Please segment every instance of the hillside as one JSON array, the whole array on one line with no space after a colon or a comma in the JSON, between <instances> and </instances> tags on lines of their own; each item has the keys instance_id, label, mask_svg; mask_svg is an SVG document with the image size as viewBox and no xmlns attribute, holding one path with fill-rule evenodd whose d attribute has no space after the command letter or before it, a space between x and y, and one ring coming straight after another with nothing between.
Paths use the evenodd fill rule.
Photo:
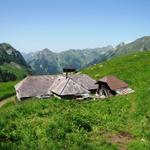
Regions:
<instances>
[{"instance_id":1,"label":"hillside","mask_svg":"<svg viewBox=\"0 0 150 150\"><path fill-rule=\"evenodd\" d=\"M51 51L48 49L44 49L44 50L33 53L25 54L24 55L25 58L28 63L36 73L37 74L54 74L62 72L63 68L66 67L72 67L78 69L84 68L91 65L96 63L101 62L113 56L114 54L114 52L113 47L109 46L107 46L107 47L91 49L77 50L70 50L58 53L55 53Z\"/></svg>"},{"instance_id":2,"label":"hillside","mask_svg":"<svg viewBox=\"0 0 150 150\"><path fill-rule=\"evenodd\" d=\"M19 80L23 78L25 76L31 72L31 69L27 64L20 52L15 49L10 45L6 43L2 43L1 45L0 43L0 73L1 71L0 76L0 82L3 81L15 80ZM7 79L6 77L7 75Z\"/></svg>"},{"instance_id":3,"label":"hillside","mask_svg":"<svg viewBox=\"0 0 150 150\"><path fill-rule=\"evenodd\" d=\"M150 52L140 52L138 53L132 54L125 56L114 58L101 64L98 64L83 70L82 72L87 74L96 79L98 79L106 75L115 75L124 81L128 82L129 86L135 90L135 93L129 95L114 97L106 100L86 101L83 102L59 100L55 98L44 100L31 99L19 103L14 100L4 105L0 110L0 149L71 149L90 149L114 150L118 149L123 150L129 149L130 150L146 150L150 149L150 76Z\"/></svg>"},{"instance_id":4,"label":"hillside","mask_svg":"<svg viewBox=\"0 0 150 150\"><path fill-rule=\"evenodd\" d=\"M0 64L14 62L21 65L27 66L27 65L23 57L20 53L20 52L15 49L10 45L6 43L2 43L1 45L0 43Z\"/></svg>"},{"instance_id":5,"label":"hillside","mask_svg":"<svg viewBox=\"0 0 150 150\"><path fill-rule=\"evenodd\" d=\"M145 36L143 37L142 37L138 39L137 39L134 41L127 44L123 43L117 46L116 49L116 55L125 54L127 54L133 52L142 51L146 51L150 50L150 36Z\"/></svg>"}]
</instances>

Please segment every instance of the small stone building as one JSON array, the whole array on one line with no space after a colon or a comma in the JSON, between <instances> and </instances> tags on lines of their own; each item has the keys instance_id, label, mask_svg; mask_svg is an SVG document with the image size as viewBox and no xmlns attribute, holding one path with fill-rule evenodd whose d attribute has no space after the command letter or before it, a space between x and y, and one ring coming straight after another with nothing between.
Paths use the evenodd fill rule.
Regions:
<instances>
[{"instance_id":1,"label":"small stone building","mask_svg":"<svg viewBox=\"0 0 150 150\"><path fill-rule=\"evenodd\" d=\"M24 79L21 81L16 85L15 84L16 95L19 100L21 100L27 98L36 97L41 98L45 98L49 97L53 95L56 95L62 98L73 98L82 97L83 94L88 94L94 91L96 92L98 86L95 84L96 82L97 81L88 76L84 74L76 73L65 76L66 75L47 75L33 76L29 76Z\"/></svg>"}]
</instances>

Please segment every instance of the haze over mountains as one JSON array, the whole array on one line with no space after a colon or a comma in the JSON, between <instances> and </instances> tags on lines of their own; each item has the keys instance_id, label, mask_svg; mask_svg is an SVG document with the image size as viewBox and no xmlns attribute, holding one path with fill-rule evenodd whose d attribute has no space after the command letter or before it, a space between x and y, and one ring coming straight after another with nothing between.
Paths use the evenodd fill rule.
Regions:
<instances>
[{"instance_id":1,"label":"haze over mountains","mask_svg":"<svg viewBox=\"0 0 150 150\"><path fill-rule=\"evenodd\" d=\"M127 44L123 43L121 43L117 46L115 48L111 46L101 47L103 48L85 49L82 50L78 49L72 49L58 53L52 52L51 50L47 49L27 54L23 54L23 57L20 52L16 50L10 45L5 43L1 44L0 45L0 61L1 65L0 69L7 70L16 74L17 71L21 73L23 71L22 76L27 74L27 72L31 72L31 70L29 66L31 66L32 70L35 74L54 74L61 73L63 68L66 67L70 67L78 69L78 70L104 61L116 56L126 54L137 51L145 51L150 50L150 36L145 36Z\"/></svg>"}]
</instances>

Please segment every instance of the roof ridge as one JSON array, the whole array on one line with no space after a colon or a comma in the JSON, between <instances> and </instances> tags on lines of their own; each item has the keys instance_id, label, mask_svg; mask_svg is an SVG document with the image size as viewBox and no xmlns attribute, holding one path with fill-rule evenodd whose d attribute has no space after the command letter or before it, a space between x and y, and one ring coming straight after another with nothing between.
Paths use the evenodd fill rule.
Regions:
<instances>
[{"instance_id":1,"label":"roof ridge","mask_svg":"<svg viewBox=\"0 0 150 150\"><path fill-rule=\"evenodd\" d=\"M60 96L67 85L70 79L69 77L68 80L60 93Z\"/></svg>"}]
</instances>

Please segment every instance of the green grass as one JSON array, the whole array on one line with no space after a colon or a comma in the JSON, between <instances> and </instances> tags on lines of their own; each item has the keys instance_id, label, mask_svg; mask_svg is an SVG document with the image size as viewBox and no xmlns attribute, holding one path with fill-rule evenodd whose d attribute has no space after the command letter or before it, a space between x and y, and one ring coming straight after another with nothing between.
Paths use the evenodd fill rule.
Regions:
<instances>
[{"instance_id":1,"label":"green grass","mask_svg":"<svg viewBox=\"0 0 150 150\"><path fill-rule=\"evenodd\" d=\"M71 149L108 150L114 150L122 148L132 150L146 150L150 149L150 66L150 52L142 52L121 57L115 58L102 64L99 64L81 71L97 79L98 79L106 75L115 75L129 83L129 86L135 90L135 93L124 96L120 96L105 100L87 101L80 102L68 100L59 100L55 98L44 100L31 99L21 102L5 104L0 110L0 149L52 149ZM126 133L123 138L119 137L121 133ZM117 143L115 138L117 138L121 141ZM130 140L126 137L130 135Z\"/></svg>"},{"instance_id":2,"label":"green grass","mask_svg":"<svg viewBox=\"0 0 150 150\"><path fill-rule=\"evenodd\" d=\"M26 67L25 69L25 67L18 64L14 64L16 63L10 64L5 63L2 65L0 65L0 69L6 71L8 71L16 75L17 79L17 80L21 80L23 78L27 75L28 75L28 71Z\"/></svg>"},{"instance_id":3,"label":"green grass","mask_svg":"<svg viewBox=\"0 0 150 150\"><path fill-rule=\"evenodd\" d=\"M28 74L28 70L23 66L17 65L19 64L11 63L13 64L8 64L4 63L3 65L0 65L0 69L6 71L8 71L16 75L17 79L17 80L21 80L22 79ZM14 81L10 82L0 82L0 101L6 98L15 94L15 92L14 85L19 81Z\"/></svg>"},{"instance_id":4,"label":"green grass","mask_svg":"<svg viewBox=\"0 0 150 150\"><path fill-rule=\"evenodd\" d=\"M14 86L17 82L18 81L15 81L11 82L2 82L4 83L0 82L0 101L6 98L15 94L15 91Z\"/></svg>"}]
</instances>

